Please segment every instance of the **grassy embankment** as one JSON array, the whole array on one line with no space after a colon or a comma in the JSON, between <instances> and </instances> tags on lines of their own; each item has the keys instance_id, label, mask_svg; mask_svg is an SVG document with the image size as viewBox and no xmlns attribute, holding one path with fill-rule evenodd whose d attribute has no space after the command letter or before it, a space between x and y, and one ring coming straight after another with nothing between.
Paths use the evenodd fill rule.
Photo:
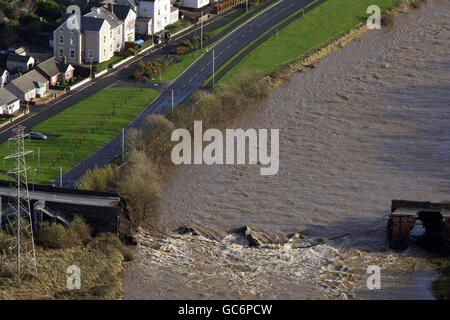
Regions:
<instances>
[{"instance_id":1,"label":"grassy embankment","mask_svg":"<svg viewBox=\"0 0 450 320\"><path fill-rule=\"evenodd\" d=\"M172 35L185 29L193 25L193 24L190 20L186 19L181 19L183 20L178 20L178 21L172 24L166 26L165 29L167 31Z\"/></svg>"},{"instance_id":2,"label":"grassy embankment","mask_svg":"<svg viewBox=\"0 0 450 320\"><path fill-rule=\"evenodd\" d=\"M48 140L28 140L25 145L26 149L34 150L33 154L27 157L27 165L33 169L29 176L32 183L33 170L38 168L37 150L40 149L40 165L39 176L35 170L35 183L48 183L59 176L60 165L64 173L88 157L108 142L125 127L157 97L158 92L151 89L127 88L110 88L99 92L32 128L32 130L48 135ZM0 158L14 151L15 146L14 142L6 142L0 145ZM12 166L12 160L5 160L2 164L2 170L9 170Z\"/></svg>"},{"instance_id":3,"label":"grassy embankment","mask_svg":"<svg viewBox=\"0 0 450 320\"><path fill-rule=\"evenodd\" d=\"M352 0L329 0L308 13L303 17L293 22L278 32L268 40L264 42L235 65L223 78L218 81L217 85L231 84L238 78L243 69L256 70L265 75L271 74L281 69L282 67L299 59L300 56L305 55L320 47L354 28L359 24L365 22L368 16L366 12L367 7L373 3L369 0L362 0L356 2ZM401 2L401 0L381 0L376 3L383 11L393 8Z\"/></svg>"},{"instance_id":4,"label":"grassy embankment","mask_svg":"<svg viewBox=\"0 0 450 320\"><path fill-rule=\"evenodd\" d=\"M107 233L102 233L93 238L89 227L81 218L76 218L69 228L65 228L61 225L46 222L42 225L39 235L35 238L36 246L37 276L35 277L29 272L24 273L20 283L17 282L15 257L14 253L2 255L4 250L9 251L7 239L12 236L5 231L0 231L0 300L13 299L117 299L122 293L122 286L123 262L134 260L134 253L123 245L116 235ZM66 272L68 267L73 265L78 266L80 270L81 289L70 290L67 286L67 280L70 274Z\"/></svg>"}]
</instances>

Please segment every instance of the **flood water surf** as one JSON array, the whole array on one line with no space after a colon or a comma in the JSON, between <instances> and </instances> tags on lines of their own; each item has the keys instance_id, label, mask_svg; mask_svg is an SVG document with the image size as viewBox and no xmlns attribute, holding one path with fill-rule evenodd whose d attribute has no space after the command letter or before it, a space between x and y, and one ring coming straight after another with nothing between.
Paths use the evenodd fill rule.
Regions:
<instances>
[{"instance_id":1,"label":"flood water surf","mask_svg":"<svg viewBox=\"0 0 450 320\"><path fill-rule=\"evenodd\" d=\"M270 94L258 111L235 121L235 128L276 128L280 130L280 154L279 173L274 176L260 176L258 167L246 165L199 165L183 166L165 186L161 217L156 227L170 234L181 226L193 227L200 235L188 234L158 237L141 234L137 261L127 266L124 282L124 299L433 299L431 284L438 274L427 263L428 253L413 244L407 250L399 252L389 249L386 239L386 224L392 198L441 202L450 200L450 85L449 34L450 8L445 0L430 0L420 8L396 17L394 26L387 30L374 30L302 73L297 73ZM367 268L375 264L381 269L381 290L367 290ZM244 226L249 226L264 239L259 247L252 247L246 234L229 231ZM415 227L415 235L423 232L419 225Z\"/></svg>"}]
</instances>

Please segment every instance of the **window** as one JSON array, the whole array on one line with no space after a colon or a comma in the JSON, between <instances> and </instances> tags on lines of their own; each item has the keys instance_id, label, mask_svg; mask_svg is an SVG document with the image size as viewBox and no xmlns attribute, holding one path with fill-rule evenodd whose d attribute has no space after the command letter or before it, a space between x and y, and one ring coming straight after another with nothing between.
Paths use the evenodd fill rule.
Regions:
<instances>
[{"instance_id":1,"label":"window","mask_svg":"<svg viewBox=\"0 0 450 320\"><path fill-rule=\"evenodd\" d=\"M106 50L105 48L103 54L104 52L104 56L106 56Z\"/></svg>"},{"instance_id":2,"label":"window","mask_svg":"<svg viewBox=\"0 0 450 320\"><path fill-rule=\"evenodd\" d=\"M72 60L75 56L75 52L72 48L72 50L70 50L70 58L72 58Z\"/></svg>"},{"instance_id":3,"label":"window","mask_svg":"<svg viewBox=\"0 0 450 320\"><path fill-rule=\"evenodd\" d=\"M88 49L88 56L89 58L93 58L93 49Z\"/></svg>"},{"instance_id":4,"label":"window","mask_svg":"<svg viewBox=\"0 0 450 320\"><path fill-rule=\"evenodd\" d=\"M114 32L110 31L110 38L113 38L113 33Z\"/></svg>"},{"instance_id":5,"label":"window","mask_svg":"<svg viewBox=\"0 0 450 320\"><path fill-rule=\"evenodd\" d=\"M59 49L59 58L62 58L64 55L64 50L63 49Z\"/></svg>"},{"instance_id":6,"label":"window","mask_svg":"<svg viewBox=\"0 0 450 320\"><path fill-rule=\"evenodd\" d=\"M106 36L104 36L104 43L106 43Z\"/></svg>"},{"instance_id":7,"label":"window","mask_svg":"<svg viewBox=\"0 0 450 320\"><path fill-rule=\"evenodd\" d=\"M61 35L59 38L59 42L60 44L64 44L64 36Z\"/></svg>"},{"instance_id":8,"label":"window","mask_svg":"<svg viewBox=\"0 0 450 320\"><path fill-rule=\"evenodd\" d=\"M121 28L119 26L118 31L119 36L121 32Z\"/></svg>"},{"instance_id":9,"label":"window","mask_svg":"<svg viewBox=\"0 0 450 320\"><path fill-rule=\"evenodd\" d=\"M74 45L75 44L75 40L73 35L71 35L70 40L70 45Z\"/></svg>"},{"instance_id":10,"label":"window","mask_svg":"<svg viewBox=\"0 0 450 320\"><path fill-rule=\"evenodd\" d=\"M113 51L113 47L111 43L110 48L110 52L112 52Z\"/></svg>"}]
</instances>

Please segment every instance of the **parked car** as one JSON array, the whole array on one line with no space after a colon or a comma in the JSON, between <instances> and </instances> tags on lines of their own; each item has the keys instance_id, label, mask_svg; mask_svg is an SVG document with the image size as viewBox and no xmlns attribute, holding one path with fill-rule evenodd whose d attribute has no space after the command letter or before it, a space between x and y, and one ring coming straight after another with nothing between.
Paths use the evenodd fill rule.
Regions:
<instances>
[{"instance_id":1,"label":"parked car","mask_svg":"<svg viewBox=\"0 0 450 320\"><path fill-rule=\"evenodd\" d=\"M47 138L47 136L41 133L37 132L29 132L29 135L30 139L41 140L46 140Z\"/></svg>"}]
</instances>

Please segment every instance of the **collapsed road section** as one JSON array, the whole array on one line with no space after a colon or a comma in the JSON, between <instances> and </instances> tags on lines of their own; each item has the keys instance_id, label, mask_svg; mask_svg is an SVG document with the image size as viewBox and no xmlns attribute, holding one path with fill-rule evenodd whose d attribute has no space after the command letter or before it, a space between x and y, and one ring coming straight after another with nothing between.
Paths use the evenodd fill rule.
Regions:
<instances>
[{"instance_id":1,"label":"collapsed road section","mask_svg":"<svg viewBox=\"0 0 450 320\"><path fill-rule=\"evenodd\" d=\"M134 224L127 208L126 202L118 194L114 193L99 192L84 190L61 188L44 185L36 185L28 184L28 189L32 214L33 231L38 232L42 221L54 221L67 226L72 222L76 215L83 217L90 226L95 234L102 232L110 232L119 234L122 240L128 242L132 242L132 236L134 232ZM0 227L4 227L9 215L9 205L11 198L17 195L16 191L10 181L0 180L0 214Z\"/></svg>"}]
</instances>

